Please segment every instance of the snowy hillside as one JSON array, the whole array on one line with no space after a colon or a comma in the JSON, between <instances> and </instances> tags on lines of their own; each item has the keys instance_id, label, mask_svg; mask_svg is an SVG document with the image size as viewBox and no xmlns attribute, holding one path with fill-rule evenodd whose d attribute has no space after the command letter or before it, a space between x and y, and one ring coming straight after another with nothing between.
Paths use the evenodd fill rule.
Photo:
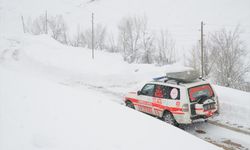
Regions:
<instances>
[{"instance_id":1,"label":"snowy hillside","mask_svg":"<svg viewBox=\"0 0 250 150\"><path fill-rule=\"evenodd\" d=\"M62 15L66 20L68 27L71 31L71 34L75 34L78 26L82 29L84 29L91 26L91 13L95 12L95 22L96 24L100 23L107 27L108 31L113 33L117 33L117 26L123 17L136 15L143 16L143 15L147 16L150 28L156 31L162 29L168 29L175 39L180 55L191 48L200 38L199 30L201 21L205 21L204 33L207 34L212 31L218 30L224 27L230 29L234 28L238 25L241 25L243 32L243 38L248 47L250 47L249 35L250 31L249 24L250 26L249 15L250 15L249 8L249 1L241 0L237 1L231 0L219 0L221 1L213 0L206 1L194 0L186 1L164 0L114 0L95 0L92 2L89 0L41 0L1 0L0 5L0 29L1 33L19 33L23 32L21 18L23 15L25 20L33 19L44 14L46 10L49 15Z\"/></svg>"},{"instance_id":2,"label":"snowy hillside","mask_svg":"<svg viewBox=\"0 0 250 150\"><path fill-rule=\"evenodd\" d=\"M104 91L111 93L115 93L121 97L127 92L137 90L143 85L145 81L150 81L154 77L161 76L168 72L181 71L179 70L189 69L179 64L169 65L170 66L157 67L153 65L131 64L124 62L119 54L114 54L106 52L102 52L98 51L94 60L91 57L91 50L87 49L77 48L65 46L59 43L46 35L38 36L24 35L26 36L14 36L6 38L4 37L0 40L3 42L0 46L1 50L1 55L2 67L10 68L14 67L21 71L25 70L31 74L38 76L46 76L47 79L74 86L88 86L94 88L100 88ZM233 124L237 124L240 120L240 125L250 126L250 108L248 107L250 95L249 93L222 87L215 86L217 93L218 93L221 105L221 114L218 119ZM122 103L121 99L117 102ZM20 67L16 67L17 64Z\"/></svg>"},{"instance_id":3,"label":"snowy hillside","mask_svg":"<svg viewBox=\"0 0 250 150\"><path fill-rule=\"evenodd\" d=\"M95 60L91 60L91 51L87 49L76 48L64 46L46 36L34 36L26 35L22 36L16 36L2 37L0 46L1 52L0 85L1 122L5 122L0 127L1 134L0 138L2 149L14 148L22 146L26 149L40 148L49 149L60 149L63 147L73 148L104 149L135 149L151 149L156 146L149 143L161 143L157 149L162 149L165 145L164 141L170 141L172 149L181 149L176 142L181 136L187 142L183 147L197 148L201 145L208 145L208 147L215 148L204 142L180 130L151 117L128 109L121 105L124 94L129 91L138 89L144 82L149 80L153 77L161 75L167 72L186 69L177 64L172 66L162 67L158 67L151 65L144 65L128 64L122 61L119 55L102 52L98 52ZM250 110L247 106L249 98L249 93L245 93L230 89L225 89L221 87L216 87L221 103L221 119L226 122L235 123L240 123L237 125L249 126L249 118ZM244 147L250 146L246 137L245 142L241 141ZM238 114L232 113L228 113L232 110L237 110ZM128 139L132 139L134 142L127 144ZM16 145L8 144L14 141ZM147 137L160 137L152 139ZM235 101L235 97L240 98Z\"/></svg>"},{"instance_id":4,"label":"snowy hillside","mask_svg":"<svg viewBox=\"0 0 250 150\"><path fill-rule=\"evenodd\" d=\"M88 75L93 75L93 80L97 71L100 71L99 78L97 75L96 79L108 82L105 75L109 69L100 70L102 63L95 62L93 66L86 56L89 52L85 50L67 48L44 36L36 37L25 36L25 37L8 40L10 45L7 44L5 49L1 44L1 50L6 49L5 53L2 51L0 73L0 113L0 146L1 150L14 149L107 149L165 149L166 144L172 149L182 149L186 148L195 149L199 149L199 147L206 147L206 149L217 149L216 147L197 138L179 129L166 124L153 118L129 109L111 101L108 95L101 92L97 92L88 88L88 86L82 86L81 89L76 89L62 82L69 77L75 78L80 76L88 81ZM74 69L75 64L79 63L80 57L82 57L83 69L76 73ZM92 68L94 72L85 70L84 67L95 67L100 66L97 68ZM183 145L178 145L177 140L184 141ZM105 58L111 58L108 53L106 56L100 53ZM69 63L74 70L66 71L70 69ZM58 55L59 49L63 55ZM48 52L50 55L42 55ZM121 67L126 65L120 63ZM36 50L36 53L31 52ZM38 45L36 47L32 44ZM103 67L107 65L104 63ZM45 56L51 56L50 58Z\"/></svg>"},{"instance_id":5,"label":"snowy hillside","mask_svg":"<svg viewBox=\"0 0 250 150\"><path fill-rule=\"evenodd\" d=\"M130 149L165 149L166 144L173 149L180 149L189 148L196 149L204 145L208 149L216 149L216 147L203 141L176 128L165 124L145 115L141 114L117 104L109 102L109 98L105 95L94 92L86 88L81 91L75 91L74 89L58 84L51 83L28 75L28 73L21 73L9 71L1 69L1 114L0 119L1 123L0 128L0 146L1 150L14 149L61 149ZM183 145L176 146L178 140L185 141ZM158 137L152 139L147 137ZM159 143L157 144L149 144L151 143Z\"/></svg>"},{"instance_id":6,"label":"snowy hillside","mask_svg":"<svg viewBox=\"0 0 250 150\"><path fill-rule=\"evenodd\" d=\"M226 149L250 149L250 93L214 85L220 101L220 115L209 120L223 125L241 130L240 132L208 123L203 123L187 126L182 129L176 128L148 115L125 108L123 101L124 95L128 92L139 90L144 83L155 77L164 75L168 72L180 71L190 69L183 66L183 58L174 64L160 67L155 65L137 64L130 64L124 61L122 56L117 53L110 53L99 50L95 52L95 59L91 59L91 49L64 45L47 35L33 35L23 32L21 17L27 22L47 12L49 16L62 15L66 22L69 33L74 36L77 30L83 30L91 26L91 13L95 12L95 24L102 24L107 28L107 32L116 35L118 30L117 26L123 17L130 16L146 16L148 20L148 26L153 31L167 29L176 41L179 58L185 57L186 53L200 38L200 22L205 21L204 31L206 36L209 32L213 32L224 27L228 29L234 29L239 23L244 31L242 35L245 45L249 50L250 44L249 37L250 29L249 10L248 1L218 0L205 1L195 0L186 1L164 0L93 0L0 0L0 150L21 149L29 150L40 149L46 150L79 149L115 149L132 149L202 149L220 149L219 147Z\"/></svg>"}]
</instances>

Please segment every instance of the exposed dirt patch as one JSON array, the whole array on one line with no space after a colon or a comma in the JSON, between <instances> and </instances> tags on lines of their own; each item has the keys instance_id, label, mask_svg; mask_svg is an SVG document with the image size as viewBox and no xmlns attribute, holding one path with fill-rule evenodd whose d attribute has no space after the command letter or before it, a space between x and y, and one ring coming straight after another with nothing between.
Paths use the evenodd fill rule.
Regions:
<instances>
[{"instance_id":1,"label":"exposed dirt patch","mask_svg":"<svg viewBox=\"0 0 250 150\"><path fill-rule=\"evenodd\" d=\"M243 128L243 126L239 125L241 126L236 126L239 128Z\"/></svg>"},{"instance_id":2,"label":"exposed dirt patch","mask_svg":"<svg viewBox=\"0 0 250 150\"><path fill-rule=\"evenodd\" d=\"M206 134L206 132L202 130L198 129L195 130L195 131L200 134Z\"/></svg>"}]
</instances>

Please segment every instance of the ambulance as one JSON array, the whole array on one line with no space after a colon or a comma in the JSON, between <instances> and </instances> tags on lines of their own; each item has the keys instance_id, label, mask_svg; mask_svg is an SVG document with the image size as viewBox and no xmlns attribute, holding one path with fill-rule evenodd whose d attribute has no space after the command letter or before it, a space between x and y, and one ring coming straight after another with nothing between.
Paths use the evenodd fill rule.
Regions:
<instances>
[{"instance_id":1,"label":"ambulance","mask_svg":"<svg viewBox=\"0 0 250 150\"><path fill-rule=\"evenodd\" d=\"M203 79L199 78L197 72L193 71L187 71L183 72L179 72L169 73L165 76L156 78L152 81L146 83L139 91L135 92L130 92L125 96L124 101L127 107L143 112L162 119L164 121L172 125L177 126L180 124L191 124L198 121L202 120L206 120L214 115L219 112L219 107L218 96L209 82Z\"/></svg>"}]
</instances>

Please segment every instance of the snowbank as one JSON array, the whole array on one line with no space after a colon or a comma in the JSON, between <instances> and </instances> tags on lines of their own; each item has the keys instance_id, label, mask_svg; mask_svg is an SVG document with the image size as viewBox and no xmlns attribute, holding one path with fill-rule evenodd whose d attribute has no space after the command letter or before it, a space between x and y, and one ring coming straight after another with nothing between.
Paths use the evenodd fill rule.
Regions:
<instances>
[{"instance_id":1,"label":"snowbank","mask_svg":"<svg viewBox=\"0 0 250 150\"><path fill-rule=\"evenodd\" d=\"M17 69L27 72L36 76L40 76L53 82L62 83L76 87L87 87L101 90L106 93L116 94L119 99L113 100L122 103L122 96L128 92L140 89L145 82L150 80L154 77L162 76L167 72L179 71L189 69L179 64L175 64L162 67L158 67L153 65L131 64L124 62L119 54L108 53L103 51L96 51L94 61L91 57L91 50L84 48L77 48L65 46L59 43L46 35L38 36L26 35L22 36L1 37L2 45L0 42L0 58L2 58L2 67ZM214 118L223 122L248 127L250 126L250 110L249 106L250 102L250 97L249 93L237 90L215 86L216 92L218 93L221 107L221 113L219 117Z\"/></svg>"},{"instance_id":2,"label":"snowbank","mask_svg":"<svg viewBox=\"0 0 250 150\"><path fill-rule=\"evenodd\" d=\"M245 92L238 90L233 89L219 86L214 86L219 98L220 106L220 115L215 118L216 120L233 125L237 126L241 126L250 127L250 94L249 92Z\"/></svg>"},{"instance_id":3,"label":"snowbank","mask_svg":"<svg viewBox=\"0 0 250 150\"><path fill-rule=\"evenodd\" d=\"M29 72L21 73L17 71L10 71L0 67L0 134L0 150L17 149L32 150L37 149L51 150L86 149L90 150L95 149L105 149L109 150L126 149L146 149L150 150L155 149L199 149L204 146L207 149L218 149L217 147L202 140L179 129L146 115L127 108L126 107L110 101L106 95L94 92L86 88L78 91L70 87L52 82L36 77L30 75Z\"/></svg>"}]
</instances>

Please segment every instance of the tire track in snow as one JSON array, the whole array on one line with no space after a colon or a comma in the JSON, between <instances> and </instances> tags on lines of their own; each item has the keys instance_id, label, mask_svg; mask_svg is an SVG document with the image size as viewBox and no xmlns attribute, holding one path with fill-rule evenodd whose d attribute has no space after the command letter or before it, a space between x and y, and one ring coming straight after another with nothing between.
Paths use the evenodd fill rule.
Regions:
<instances>
[{"instance_id":1,"label":"tire track in snow","mask_svg":"<svg viewBox=\"0 0 250 150\"><path fill-rule=\"evenodd\" d=\"M235 127L229 126L228 125L217 122L216 121L208 120L208 123L218 126L224 128L237 132L248 135L250 136L250 132L245 130L240 129Z\"/></svg>"},{"instance_id":2,"label":"tire track in snow","mask_svg":"<svg viewBox=\"0 0 250 150\"><path fill-rule=\"evenodd\" d=\"M79 85L87 87L91 89L102 93L109 94L121 99L123 98L125 94L124 93L120 93L109 90L108 89L103 87L104 86L98 86L85 83L81 81L77 81L73 83L75 87L76 85L80 86ZM250 136L250 132L245 130L240 129L235 127L229 126L228 125L216 122L217 121L208 120L208 123L217 126L227 129L240 133L242 133ZM125 104L121 102L123 101L122 100L120 100L114 101L119 103L121 104ZM119 86L118 84L117 86Z\"/></svg>"},{"instance_id":3,"label":"tire track in snow","mask_svg":"<svg viewBox=\"0 0 250 150\"><path fill-rule=\"evenodd\" d=\"M96 90L94 91L100 92L102 93L111 95L117 98L118 99L112 100L113 101L120 104L124 105L123 101L122 100L125 94L124 93L120 93L109 90L103 86L100 86L88 84L81 81L75 81L73 82L61 82L62 85L64 85L68 86L81 88L81 86L86 87L89 89Z\"/></svg>"}]
</instances>

